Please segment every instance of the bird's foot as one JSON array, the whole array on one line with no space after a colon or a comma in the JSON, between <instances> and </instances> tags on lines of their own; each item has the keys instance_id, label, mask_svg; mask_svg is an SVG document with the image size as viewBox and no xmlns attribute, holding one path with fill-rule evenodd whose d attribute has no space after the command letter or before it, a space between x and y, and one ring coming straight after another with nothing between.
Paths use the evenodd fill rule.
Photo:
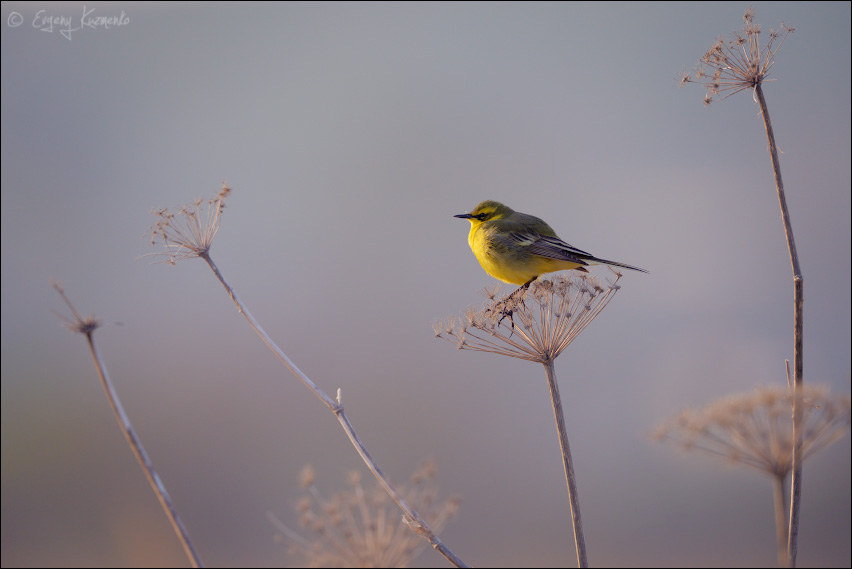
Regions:
<instances>
[{"instance_id":1,"label":"bird's foot","mask_svg":"<svg viewBox=\"0 0 852 569\"><path fill-rule=\"evenodd\" d=\"M515 328L513 317L514 309L519 306L524 307L524 296L530 285L535 279L534 278L529 281L514 291L499 303L501 316L497 323L498 327L504 319L508 318L510 322L510 338L513 333Z\"/></svg>"}]
</instances>

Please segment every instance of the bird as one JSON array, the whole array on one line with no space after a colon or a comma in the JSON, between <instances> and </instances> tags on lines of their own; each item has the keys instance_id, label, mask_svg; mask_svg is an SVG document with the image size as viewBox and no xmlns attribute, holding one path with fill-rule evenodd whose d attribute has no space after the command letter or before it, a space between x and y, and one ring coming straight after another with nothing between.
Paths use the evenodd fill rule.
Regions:
<instances>
[{"instance_id":1,"label":"bird","mask_svg":"<svg viewBox=\"0 0 852 569\"><path fill-rule=\"evenodd\" d=\"M516 211L497 201L487 200L480 203L468 213L453 216L469 220L471 224L468 240L471 249L485 271L491 276L507 283L521 285L518 290L525 289L537 278L546 273L562 270L575 270L588 273L586 266L600 264L647 273L648 271L635 266L596 257L563 241L547 223L538 217Z\"/></svg>"}]
</instances>

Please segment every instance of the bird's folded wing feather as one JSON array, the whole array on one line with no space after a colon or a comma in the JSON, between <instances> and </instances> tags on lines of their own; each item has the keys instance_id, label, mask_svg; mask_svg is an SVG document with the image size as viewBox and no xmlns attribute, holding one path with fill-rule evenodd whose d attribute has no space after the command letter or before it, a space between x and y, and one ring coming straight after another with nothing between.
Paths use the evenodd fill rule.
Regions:
<instances>
[{"instance_id":1,"label":"bird's folded wing feather","mask_svg":"<svg viewBox=\"0 0 852 569\"><path fill-rule=\"evenodd\" d=\"M549 258L563 260L585 264L583 258L594 258L591 254L570 245L556 237L538 235L533 233L517 232L511 232L511 237L517 244L528 247L527 252Z\"/></svg>"}]
</instances>

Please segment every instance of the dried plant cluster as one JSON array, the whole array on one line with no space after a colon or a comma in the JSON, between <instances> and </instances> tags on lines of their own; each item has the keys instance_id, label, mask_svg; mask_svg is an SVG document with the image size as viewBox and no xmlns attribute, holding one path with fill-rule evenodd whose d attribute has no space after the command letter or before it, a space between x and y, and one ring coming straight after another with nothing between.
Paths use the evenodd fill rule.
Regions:
<instances>
[{"instance_id":1,"label":"dried plant cluster","mask_svg":"<svg viewBox=\"0 0 852 569\"><path fill-rule=\"evenodd\" d=\"M436 337L455 342L459 349L489 352L540 363L553 362L577 336L606 306L620 287L616 283L621 275L615 271L615 281L604 285L592 276L582 275L556 275L549 279L534 281L527 290L522 288L509 295L498 297L499 288L486 289L487 301L483 307L466 309L463 316L451 317L435 325Z\"/></svg>"},{"instance_id":2,"label":"dried plant cluster","mask_svg":"<svg viewBox=\"0 0 852 569\"><path fill-rule=\"evenodd\" d=\"M765 81L775 61L775 55L788 35L796 30L782 23L779 30L770 29L768 42L762 49L760 45L761 27L754 22L754 11L750 8L745 12L743 28L733 34L733 39L719 38L701 60L698 68L692 76L684 72L681 81L681 86L692 81L704 85L707 90L704 101L708 106L715 100L721 100L743 90L756 87Z\"/></svg>"},{"instance_id":3,"label":"dried plant cluster","mask_svg":"<svg viewBox=\"0 0 852 569\"><path fill-rule=\"evenodd\" d=\"M762 387L753 392L729 397L715 402L702 409L687 409L658 428L655 437L659 440L673 442L685 450L699 450L741 464L758 469L774 476L785 477L792 469L793 443L791 410L793 406L793 393L788 387ZM808 385L798 390L799 403L803 412L802 457L807 458L819 450L828 446L843 436L850 425L850 397L830 396L826 387Z\"/></svg>"},{"instance_id":4,"label":"dried plant cluster","mask_svg":"<svg viewBox=\"0 0 852 569\"><path fill-rule=\"evenodd\" d=\"M365 489L357 471L348 474L348 489L328 497L323 496L315 484L313 468L306 466L301 475L304 495L297 505L301 526L317 534L314 540L298 537L284 527L282 533L291 540L290 552L302 558L308 567L406 567L428 544L409 525L379 483ZM440 502L437 496L436 471L434 464L428 461L421 465L411 478L399 491L437 533L454 517L461 501L455 496Z\"/></svg>"}]
</instances>

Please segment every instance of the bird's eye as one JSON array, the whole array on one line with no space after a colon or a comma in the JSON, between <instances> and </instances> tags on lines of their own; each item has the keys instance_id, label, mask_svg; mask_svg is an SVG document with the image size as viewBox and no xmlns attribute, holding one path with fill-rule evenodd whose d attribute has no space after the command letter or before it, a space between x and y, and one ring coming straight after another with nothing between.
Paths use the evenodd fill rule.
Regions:
<instances>
[{"instance_id":1,"label":"bird's eye","mask_svg":"<svg viewBox=\"0 0 852 569\"><path fill-rule=\"evenodd\" d=\"M483 212L483 213L478 214L476 217L478 220L483 221L488 218L488 214Z\"/></svg>"}]
</instances>

